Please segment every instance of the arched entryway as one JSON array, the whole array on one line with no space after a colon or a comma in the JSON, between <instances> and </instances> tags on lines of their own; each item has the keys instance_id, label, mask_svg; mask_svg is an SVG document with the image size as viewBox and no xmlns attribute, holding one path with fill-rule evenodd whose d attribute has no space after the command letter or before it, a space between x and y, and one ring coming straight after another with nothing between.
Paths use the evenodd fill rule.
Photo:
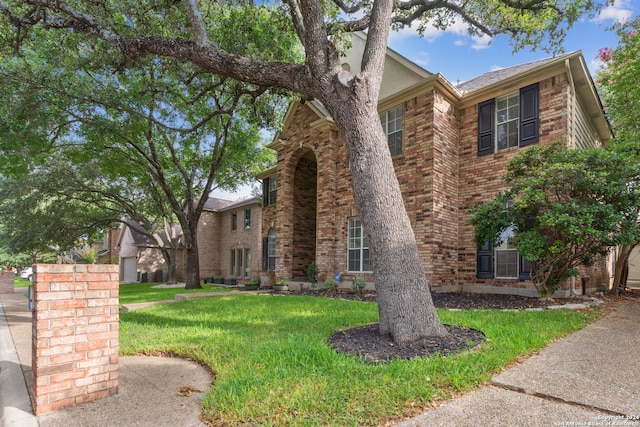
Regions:
<instances>
[{"instance_id":1,"label":"arched entryway","mask_svg":"<svg viewBox=\"0 0 640 427\"><path fill-rule=\"evenodd\" d=\"M295 280L307 281L307 271L310 264L316 257L316 223L317 201L317 161L315 155L311 150L307 150L299 160L294 173L293 192L293 254L292 275Z\"/></svg>"}]
</instances>

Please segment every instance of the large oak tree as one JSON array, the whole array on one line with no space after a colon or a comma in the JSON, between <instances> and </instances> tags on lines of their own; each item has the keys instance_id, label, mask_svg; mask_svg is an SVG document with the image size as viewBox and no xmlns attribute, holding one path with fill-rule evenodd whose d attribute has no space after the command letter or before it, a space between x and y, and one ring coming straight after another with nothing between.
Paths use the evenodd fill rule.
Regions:
<instances>
[{"instance_id":1,"label":"large oak tree","mask_svg":"<svg viewBox=\"0 0 640 427\"><path fill-rule=\"evenodd\" d=\"M283 88L321 101L335 121L347 145L350 159L355 202L370 245L377 288L381 333L390 334L397 343L402 344L427 336L444 336L446 332L435 312L420 255L402 197L378 114L377 105L390 29L417 23L420 27L431 25L444 29L460 20L465 22L471 34L509 35L517 49L529 46L553 51L560 47L567 27L588 11L597 7L596 2L588 0L388 0L358 1L287 0L265 4L246 1L223 3L192 0L176 1L118 1L2 0L0 9L15 28L19 38L28 26L67 30L85 34L88 39L102 39L132 58L148 55L173 57L195 64L211 72L263 87ZM240 33L237 45L221 42L214 11L223 8L230 11L241 10L243 19L256 20L269 9L272 13L271 26L277 28L287 23L293 27L304 49L304 63L282 62L255 54L278 45L277 32L267 44L248 43L256 49L237 49L247 38ZM340 41L347 32L367 31L368 36L359 73L353 75L340 67ZM150 27L138 25L136 18L143 13L162 21L165 16L180 17L171 28L160 25ZM241 19L238 28L245 28Z\"/></svg>"}]
</instances>

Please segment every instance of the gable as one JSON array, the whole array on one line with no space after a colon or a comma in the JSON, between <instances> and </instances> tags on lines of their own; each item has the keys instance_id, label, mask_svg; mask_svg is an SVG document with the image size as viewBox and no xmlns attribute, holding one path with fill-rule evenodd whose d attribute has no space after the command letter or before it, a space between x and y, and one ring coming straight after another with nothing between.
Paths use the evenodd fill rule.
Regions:
<instances>
[{"instance_id":1,"label":"gable","mask_svg":"<svg viewBox=\"0 0 640 427\"><path fill-rule=\"evenodd\" d=\"M423 69L391 49L388 48L386 56L383 76L379 98L383 100L388 97L417 84L432 76L433 74ZM341 61L344 67L346 63L350 72L354 75L361 71L361 63L366 41L366 35L363 33L354 33L352 39L352 47Z\"/></svg>"}]
</instances>

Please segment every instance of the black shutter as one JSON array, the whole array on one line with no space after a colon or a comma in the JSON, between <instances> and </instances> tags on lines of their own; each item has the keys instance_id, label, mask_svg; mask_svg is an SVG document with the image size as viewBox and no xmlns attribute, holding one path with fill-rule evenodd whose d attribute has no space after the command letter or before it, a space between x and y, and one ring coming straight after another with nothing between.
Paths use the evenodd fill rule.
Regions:
<instances>
[{"instance_id":1,"label":"black shutter","mask_svg":"<svg viewBox=\"0 0 640 427\"><path fill-rule=\"evenodd\" d=\"M269 187L270 179L266 177L263 181L263 207L264 207L268 206L269 202Z\"/></svg>"},{"instance_id":2,"label":"black shutter","mask_svg":"<svg viewBox=\"0 0 640 427\"><path fill-rule=\"evenodd\" d=\"M488 279L493 278L493 245L488 241L482 245L478 247L477 254L477 278L483 278Z\"/></svg>"},{"instance_id":3,"label":"black shutter","mask_svg":"<svg viewBox=\"0 0 640 427\"><path fill-rule=\"evenodd\" d=\"M495 100L491 99L478 105L478 155L480 156L490 154L494 152L494 124Z\"/></svg>"},{"instance_id":4,"label":"black shutter","mask_svg":"<svg viewBox=\"0 0 640 427\"><path fill-rule=\"evenodd\" d=\"M268 237L263 237L262 242L262 271L267 271L268 269L268 259L269 261L268 252Z\"/></svg>"},{"instance_id":5,"label":"black shutter","mask_svg":"<svg viewBox=\"0 0 640 427\"><path fill-rule=\"evenodd\" d=\"M519 255L519 280L532 280L535 273L535 264L527 260Z\"/></svg>"},{"instance_id":6,"label":"black shutter","mask_svg":"<svg viewBox=\"0 0 640 427\"><path fill-rule=\"evenodd\" d=\"M523 146L535 143L539 141L539 85L537 83L520 89L520 146Z\"/></svg>"}]
</instances>

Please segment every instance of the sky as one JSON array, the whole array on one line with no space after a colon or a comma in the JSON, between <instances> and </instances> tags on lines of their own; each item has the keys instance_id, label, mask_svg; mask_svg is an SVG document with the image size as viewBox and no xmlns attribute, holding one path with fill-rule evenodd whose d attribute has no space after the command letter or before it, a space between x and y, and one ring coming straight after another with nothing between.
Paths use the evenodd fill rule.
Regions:
<instances>
[{"instance_id":1,"label":"sky","mask_svg":"<svg viewBox=\"0 0 640 427\"><path fill-rule=\"evenodd\" d=\"M525 49L514 54L507 36L499 36L494 39L471 37L467 34L465 24L457 24L444 31L434 30L426 32L424 37L419 37L415 30L407 29L397 32L391 32L388 46L398 53L432 73L440 73L453 84L465 81L491 71L550 57L549 53ZM640 13L640 0L615 0L614 4L603 9L598 16L592 18L584 17L569 30L563 46L565 53L581 50L592 76L598 71L600 64L596 59L599 49L606 47L614 48L617 44L616 32L607 29L617 22L624 22L632 19ZM236 200L248 197L251 186L244 186L235 193L216 191L211 196L229 200Z\"/></svg>"},{"instance_id":2,"label":"sky","mask_svg":"<svg viewBox=\"0 0 640 427\"><path fill-rule=\"evenodd\" d=\"M467 34L465 24L455 24L445 32L436 30L428 31L423 38L417 36L413 30L409 29L391 33L389 46L398 53L432 73L442 73L451 83L455 84L494 70L550 57L549 53L525 49L513 55L508 36L473 38ZM600 66L595 56L602 47L616 47L616 32L606 30L616 22L624 22L634 18L640 11L640 0L616 0L613 5L603 9L598 16L592 18L584 17L568 31L563 47L566 53L581 50L592 75Z\"/></svg>"}]
</instances>

